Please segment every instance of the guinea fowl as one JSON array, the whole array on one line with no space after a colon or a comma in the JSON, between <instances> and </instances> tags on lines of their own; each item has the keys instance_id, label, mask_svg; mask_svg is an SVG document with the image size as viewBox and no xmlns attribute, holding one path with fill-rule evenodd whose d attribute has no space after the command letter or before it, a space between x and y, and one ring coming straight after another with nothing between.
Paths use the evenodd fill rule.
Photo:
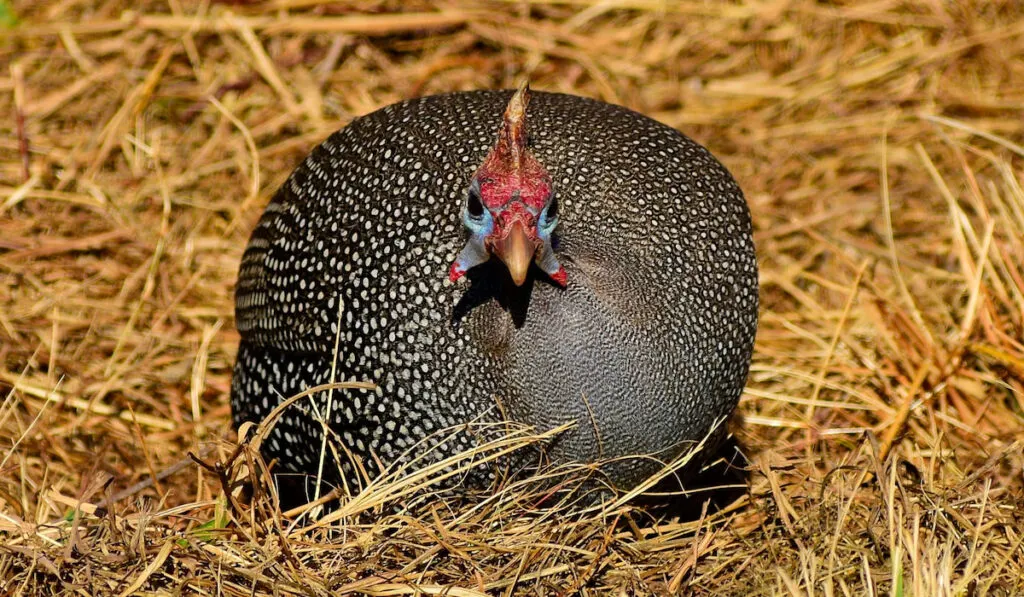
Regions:
<instances>
[{"instance_id":1,"label":"guinea fowl","mask_svg":"<svg viewBox=\"0 0 1024 597\"><path fill-rule=\"evenodd\" d=\"M576 424L544 448L551 463L611 461L603 469L612 485L627 489L711 434L734 409L746 379L757 322L758 286L750 217L741 191L725 168L704 148L671 128L625 108L569 95L532 92L524 86L518 90L451 93L401 102L357 119L316 148L278 191L258 223L242 259L236 297L237 327L242 335L231 389L234 422L260 421L284 399L330 381L372 380L378 390L334 390L329 414L325 389L288 407L261 444L265 459L277 459L280 471L317 475L325 417L348 456L374 475L426 438L471 421L513 421L547 431L567 422ZM472 448L478 436L463 432L443 445L441 456ZM336 481L352 474L351 460L323 473Z\"/></svg>"}]
</instances>

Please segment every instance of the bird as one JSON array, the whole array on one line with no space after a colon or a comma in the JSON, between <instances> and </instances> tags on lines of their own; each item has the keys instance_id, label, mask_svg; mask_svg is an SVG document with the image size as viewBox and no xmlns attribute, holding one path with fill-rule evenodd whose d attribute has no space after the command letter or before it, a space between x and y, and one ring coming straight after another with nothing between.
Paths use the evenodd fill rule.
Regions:
<instances>
[{"instance_id":1,"label":"bird","mask_svg":"<svg viewBox=\"0 0 1024 597\"><path fill-rule=\"evenodd\" d=\"M279 473L323 477L337 484L357 474L378 475L413 455L432 450L444 458L484 441L474 433L455 433L439 447L423 447L444 431L477 422L513 422L540 431L569 426L541 449L546 463L597 463L612 488L631 489L686 450L717 436L739 401L749 369L758 319L758 275L749 208L734 177L707 149L673 128L627 108L570 94L536 91L523 84L517 89L452 92L402 101L353 120L314 149L276 192L256 225L242 257L236 287L236 326L241 336L230 389L234 426L261 422L286 398L331 382L370 380L373 388L318 390L284 409L259 448ZM325 468L321 458L326 433L349 456ZM500 476L491 467L465 483L483 487Z\"/></svg>"}]
</instances>

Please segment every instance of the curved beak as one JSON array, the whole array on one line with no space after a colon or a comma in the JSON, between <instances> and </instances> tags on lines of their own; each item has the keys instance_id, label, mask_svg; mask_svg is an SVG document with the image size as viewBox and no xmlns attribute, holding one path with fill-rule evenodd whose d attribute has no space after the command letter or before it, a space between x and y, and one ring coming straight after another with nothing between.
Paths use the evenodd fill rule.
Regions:
<instances>
[{"instance_id":1,"label":"curved beak","mask_svg":"<svg viewBox=\"0 0 1024 597\"><path fill-rule=\"evenodd\" d=\"M530 264L533 260L537 247L529 238L521 222L515 222L507 235L494 245L494 253L505 263L516 286L521 286L525 280Z\"/></svg>"}]
</instances>

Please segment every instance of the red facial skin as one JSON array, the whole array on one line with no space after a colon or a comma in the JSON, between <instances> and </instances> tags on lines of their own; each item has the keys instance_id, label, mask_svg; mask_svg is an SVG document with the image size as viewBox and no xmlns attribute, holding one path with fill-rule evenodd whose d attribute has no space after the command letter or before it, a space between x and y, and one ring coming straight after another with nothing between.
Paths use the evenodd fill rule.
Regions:
<instances>
[{"instance_id":1,"label":"red facial skin","mask_svg":"<svg viewBox=\"0 0 1024 597\"><path fill-rule=\"evenodd\" d=\"M515 222L520 222L527 233L529 239L539 247L541 241L538 236L537 225L538 215L545 206L551 192L545 171L541 178L522 180L515 176L492 176L480 179L480 195L485 207L490 211L494 221L494 231L488 238L488 249L497 241L505 238Z\"/></svg>"},{"instance_id":2,"label":"red facial skin","mask_svg":"<svg viewBox=\"0 0 1024 597\"><path fill-rule=\"evenodd\" d=\"M480 184L481 197L485 206L493 211L518 199L534 213L538 213L543 209L551 195L552 187L550 177L545 168L531 154L527 154L518 162L519 169L512 169L512 165L500 160L501 156L492 152L478 170L475 176Z\"/></svg>"}]
</instances>

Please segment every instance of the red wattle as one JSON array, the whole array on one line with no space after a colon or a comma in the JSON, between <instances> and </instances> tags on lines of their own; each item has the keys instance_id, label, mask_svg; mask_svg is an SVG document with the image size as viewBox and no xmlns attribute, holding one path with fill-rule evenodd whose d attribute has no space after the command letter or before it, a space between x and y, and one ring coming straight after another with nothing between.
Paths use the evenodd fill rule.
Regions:
<instances>
[{"instance_id":1,"label":"red wattle","mask_svg":"<svg viewBox=\"0 0 1024 597\"><path fill-rule=\"evenodd\" d=\"M557 284L563 288L567 287L567 273L564 267L560 266L558 271L551 275L550 274L550 278Z\"/></svg>"}]
</instances>

